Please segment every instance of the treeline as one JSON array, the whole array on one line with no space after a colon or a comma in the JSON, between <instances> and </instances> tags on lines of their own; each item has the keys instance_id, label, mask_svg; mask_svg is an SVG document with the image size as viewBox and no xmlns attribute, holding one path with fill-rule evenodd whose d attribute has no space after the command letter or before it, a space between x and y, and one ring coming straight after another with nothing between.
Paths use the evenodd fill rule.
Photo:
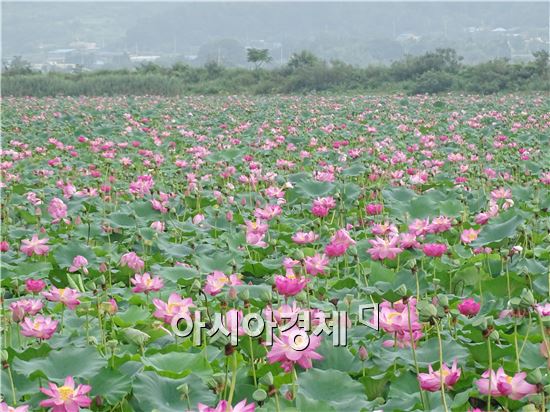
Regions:
<instances>
[{"instance_id":1,"label":"treeline","mask_svg":"<svg viewBox=\"0 0 550 412\"><path fill-rule=\"evenodd\" d=\"M263 69L257 66L253 69L227 68L211 62L200 68L195 68L179 63L167 68L149 63L132 70L122 70L64 73L34 73L19 60L16 65L4 67L2 79L2 96L109 95L164 95L168 96L194 94L285 94L319 92L347 93L384 92L404 91L410 94L437 93L455 91L485 94L520 91L550 91L549 56L547 51L534 52L534 60L528 63L513 64L506 60L499 59L476 65L464 65L453 49L439 49L420 56L409 56L388 66L355 67L338 61L327 62L306 51L293 55L286 66L276 69Z\"/></svg>"}]
</instances>

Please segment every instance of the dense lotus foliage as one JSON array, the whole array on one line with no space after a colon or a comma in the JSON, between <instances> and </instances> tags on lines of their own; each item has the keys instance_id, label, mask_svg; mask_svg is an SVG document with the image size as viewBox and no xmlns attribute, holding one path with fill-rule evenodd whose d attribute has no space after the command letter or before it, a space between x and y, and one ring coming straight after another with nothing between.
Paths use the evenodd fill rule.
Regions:
<instances>
[{"instance_id":1,"label":"dense lotus foliage","mask_svg":"<svg viewBox=\"0 0 550 412\"><path fill-rule=\"evenodd\" d=\"M550 130L550 99L541 95L507 96L386 97L154 98L3 98L2 103L2 241L1 245L2 329L1 411L263 411L273 411L546 410L549 404ZM252 313L273 321L273 337L251 333L242 320ZM205 325L197 333L184 338L174 326L181 317L180 330L199 321ZM379 311L361 311L360 306L379 303ZM300 315L300 321L293 326L286 323Z\"/></svg>"}]
</instances>

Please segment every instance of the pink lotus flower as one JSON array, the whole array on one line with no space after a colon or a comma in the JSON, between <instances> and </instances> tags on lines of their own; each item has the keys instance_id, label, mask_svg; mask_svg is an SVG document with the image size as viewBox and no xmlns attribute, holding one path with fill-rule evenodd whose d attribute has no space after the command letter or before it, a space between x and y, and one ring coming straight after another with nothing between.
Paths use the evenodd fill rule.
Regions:
<instances>
[{"instance_id":1,"label":"pink lotus flower","mask_svg":"<svg viewBox=\"0 0 550 412\"><path fill-rule=\"evenodd\" d=\"M10 247L8 242L6 241L1 241L0 244L0 252L5 252L9 251Z\"/></svg>"},{"instance_id":2,"label":"pink lotus flower","mask_svg":"<svg viewBox=\"0 0 550 412\"><path fill-rule=\"evenodd\" d=\"M421 388L428 391L433 392L439 391L441 387L441 374L443 377L443 382L446 388L451 388L457 382L461 374L461 369L457 367L457 360L455 359L450 369L444 362L441 369L437 372L433 371L431 364L429 366L429 373L420 373L418 376Z\"/></svg>"},{"instance_id":3,"label":"pink lotus flower","mask_svg":"<svg viewBox=\"0 0 550 412\"><path fill-rule=\"evenodd\" d=\"M314 256L305 258L305 264L306 272L311 275L315 276L319 274L325 274L324 270L325 271L329 263L328 257L324 254L315 254Z\"/></svg>"},{"instance_id":4,"label":"pink lotus flower","mask_svg":"<svg viewBox=\"0 0 550 412\"><path fill-rule=\"evenodd\" d=\"M165 228L165 226L164 222L160 221L156 221L152 223L151 223L150 227L157 232L161 233L164 232Z\"/></svg>"},{"instance_id":5,"label":"pink lotus flower","mask_svg":"<svg viewBox=\"0 0 550 412\"><path fill-rule=\"evenodd\" d=\"M304 310L299 307L295 300L291 305L287 304L283 304L276 309L274 309L270 306L266 306L263 310L263 314L266 320L275 321L279 325L283 324L294 318L298 319L299 314Z\"/></svg>"},{"instance_id":6,"label":"pink lotus flower","mask_svg":"<svg viewBox=\"0 0 550 412\"><path fill-rule=\"evenodd\" d=\"M460 238L463 243L470 243L478 238L479 230L471 229L467 229L462 232Z\"/></svg>"},{"instance_id":7,"label":"pink lotus flower","mask_svg":"<svg viewBox=\"0 0 550 412\"><path fill-rule=\"evenodd\" d=\"M46 255L49 251L49 246L46 245L49 239L48 238L40 239L39 240L38 235L34 234L30 240L25 239L21 242L22 244L20 248L21 252L25 253L29 257L34 254L41 255Z\"/></svg>"},{"instance_id":8,"label":"pink lotus flower","mask_svg":"<svg viewBox=\"0 0 550 412\"><path fill-rule=\"evenodd\" d=\"M321 198L319 197L313 201L311 210L314 215L318 217L323 217L327 216L330 210L336 207L336 200L332 197L325 197Z\"/></svg>"},{"instance_id":9,"label":"pink lotus flower","mask_svg":"<svg viewBox=\"0 0 550 412\"><path fill-rule=\"evenodd\" d=\"M268 221L282 214L282 210L281 206L277 205L269 205L269 204L264 207L264 209L258 208L255 209L254 216L258 219Z\"/></svg>"},{"instance_id":10,"label":"pink lotus flower","mask_svg":"<svg viewBox=\"0 0 550 412\"><path fill-rule=\"evenodd\" d=\"M292 239L295 243L299 244L303 244L312 243L318 239L319 235L316 234L312 231L308 232L297 232L294 236L293 234Z\"/></svg>"},{"instance_id":11,"label":"pink lotus flower","mask_svg":"<svg viewBox=\"0 0 550 412\"><path fill-rule=\"evenodd\" d=\"M411 233L402 233L399 235L399 239L398 243L400 248L404 249L408 249L419 248L420 244L417 240L415 235Z\"/></svg>"},{"instance_id":12,"label":"pink lotus flower","mask_svg":"<svg viewBox=\"0 0 550 412\"><path fill-rule=\"evenodd\" d=\"M75 389L75 383L72 377L68 376L65 380L63 386L59 387L55 384L51 382L48 383L49 389L42 387L39 388L41 392L48 396L50 399L42 400L39 405L43 407L51 407L53 412L78 412L81 407L88 408L91 404L91 399L86 394L90 392L92 388L88 385L78 385Z\"/></svg>"},{"instance_id":13,"label":"pink lotus flower","mask_svg":"<svg viewBox=\"0 0 550 412\"><path fill-rule=\"evenodd\" d=\"M124 267L125 266L129 267L131 269L135 272L141 272L144 268L144 261L141 259L139 257L135 252L130 252L123 255L122 256L120 261L120 265Z\"/></svg>"},{"instance_id":14,"label":"pink lotus flower","mask_svg":"<svg viewBox=\"0 0 550 412\"><path fill-rule=\"evenodd\" d=\"M537 393L537 386L529 383L525 381L526 373L524 372L517 373L512 377L507 375L501 366L496 373L491 370L487 370L482 374L482 378L477 380L476 384L480 393L486 395L490 392L492 396L508 396L510 399L517 400L521 399L526 396Z\"/></svg>"},{"instance_id":15,"label":"pink lotus flower","mask_svg":"<svg viewBox=\"0 0 550 412\"><path fill-rule=\"evenodd\" d=\"M540 314L541 317L545 317L550 316L550 303L546 303L544 304L536 304L535 307L536 311Z\"/></svg>"},{"instance_id":16,"label":"pink lotus flower","mask_svg":"<svg viewBox=\"0 0 550 412\"><path fill-rule=\"evenodd\" d=\"M22 320L27 314L33 316L36 314L42 309L43 305L42 301L37 299L23 299L11 303L9 307L12 312L12 318L14 322L18 322Z\"/></svg>"},{"instance_id":17,"label":"pink lotus flower","mask_svg":"<svg viewBox=\"0 0 550 412\"><path fill-rule=\"evenodd\" d=\"M446 231L450 229L452 225L451 223L451 219L447 217L443 216L440 216L432 220L432 222L428 225L427 230L428 233L441 233Z\"/></svg>"},{"instance_id":18,"label":"pink lotus flower","mask_svg":"<svg viewBox=\"0 0 550 412\"><path fill-rule=\"evenodd\" d=\"M386 332L394 335L394 339L383 342L384 347L396 346L403 347L410 347L411 341L415 342L423 336L422 331L422 325L419 321L416 306L416 298L410 298L408 302L408 306L400 300L392 304L387 301L382 302L379 307L379 312L375 314L371 322L375 324L378 320L378 325Z\"/></svg>"},{"instance_id":19,"label":"pink lotus flower","mask_svg":"<svg viewBox=\"0 0 550 412\"><path fill-rule=\"evenodd\" d=\"M238 336L241 336L245 334L245 330L242 326L243 312L240 310L234 309L230 309L225 313L223 325L231 334L235 330Z\"/></svg>"},{"instance_id":20,"label":"pink lotus flower","mask_svg":"<svg viewBox=\"0 0 550 412\"><path fill-rule=\"evenodd\" d=\"M194 216L192 220L193 224L198 225L199 225L205 220L205 216L202 214L198 214Z\"/></svg>"},{"instance_id":21,"label":"pink lotus flower","mask_svg":"<svg viewBox=\"0 0 550 412\"><path fill-rule=\"evenodd\" d=\"M221 291L225 285L239 285L244 284L235 273L229 276L225 275L223 272L215 271L208 275L206 280L206 284L204 288L204 292L212 296L214 296L221 292Z\"/></svg>"},{"instance_id":22,"label":"pink lotus flower","mask_svg":"<svg viewBox=\"0 0 550 412\"><path fill-rule=\"evenodd\" d=\"M484 395L498 396L502 396L497 386L497 382L499 378L507 376L504 371L502 367L498 369L497 374L492 370L488 370L484 372L481 376L481 378L475 381L477 387L480 393Z\"/></svg>"},{"instance_id":23,"label":"pink lotus flower","mask_svg":"<svg viewBox=\"0 0 550 412\"><path fill-rule=\"evenodd\" d=\"M156 309L153 316L164 321L169 324L171 323L174 316L187 315L190 313L189 308L195 306L191 298L187 298L183 299L180 295L176 293L172 293L169 297L167 302L165 302L160 299L153 299L153 303Z\"/></svg>"},{"instance_id":24,"label":"pink lotus flower","mask_svg":"<svg viewBox=\"0 0 550 412\"><path fill-rule=\"evenodd\" d=\"M414 219L409 226L409 233L411 233L415 235L416 236L421 236L427 233L427 229L429 225L429 220L427 219L422 220L420 219Z\"/></svg>"},{"instance_id":25,"label":"pink lotus flower","mask_svg":"<svg viewBox=\"0 0 550 412\"><path fill-rule=\"evenodd\" d=\"M114 315L118 310L118 306L116 300L112 298L102 303L102 310L110 315Z\"/></svg>"},{"instance_id":26,"label":"pink lotus flower","mask_svg":"<svg viewBox=\"0 0 550 412\"><path fill-rule=\"evenodd\" d=\"M41 315L38 315L33 319L26 317L20 325L21 327L21 333L23 336L32 337L40 339L50 339L55 332L59 321L52 320L52 317L45 317Z\"/></svg>"},{"instance_id":27,"label":"pink lotus flower","mask_svg":"<svg viewBox=\"0 0 550 412\"><path fill-rule=\"evenodd\" d=\"M477 214L474 220L476 224L483 225L487 223L491 217L490 213L482 212L478 214Z\"/></svg>"},{"instance_id":28,"label":"pink lotus flower","mask_svg":"<svg viewBox=\"0 0 550 412\"><path fill-rule=\"evenodd\" d=\"M267 359L270 364L281 362L281 366L285 372L289 372L296 363L305 369L312 368L312 360L321 360L324 358L314 350L319 347L322 339L321 336L309 335L297 328L293 328L281 333L280 337L274 336L273 346L267 355Z\"/></svg>"},{"instance_id":29,"label":"pink lotus flower","mask_svg":"<svg viewBox=\"0 0 550 412\"><path fill-rule=\"evenodd\" d=\"M225 400L220 401L215 408L210 407L199 402L197 406L199 412L255 412L255 403L246 404L247 400L244 399L233 407Z\"/></svg>"},{"instance_id":30,"label":"pink lotus flower","mask_svg":"<svg viewBox=\"0 0 550 412\"><path fill-rule=\"evenodd\" d=\"M493 200L504 199L508 199L512 198L512 194L510 190L511 189L506 189L502 187L501 188L491 191L491 199Z\"/></svg>"},{"instance_id":31,"label":"pink lotus flower","mask_svg":"<svg viewBox=\"0 0 550 412\"><path fill-rule=\"evenodd\" d=\"M250 245L259 247L263 248L267 247L267 243L263 240L268 229L268 225L259 220L255 222L249 221L245 221L246 227L247 228L246 235L246 242Z\"/></svg>"},{"instance_id":32,"label":"pink lotus flower","mask_svg":"<svg viewBox=\"0 0 550 412\"><path fill-rule=\"evenodd\" d=\"M88 264L88 260L83 256L79 255L74 257L72 264L69 268L68 271L72 273L78 271L80 268L86 274L88 274L88 270L86 267Z\"/></svg>"},{"instance_id":33,"label":"pink lotus flower","mask_svg":"<svg viewBox=\"0 0 550 412\"><path fill-rule=\"evenodd\" d=\"M445 244L437 243L429 243L423 245L423 252L424 252L426 256L435 257L440 257L445 253L447 252L447 247Z\"/></svg>"},{"instance_id":34,"label":"pink lotus flower","mask_svg":"<svg viewBox=\"0 0 550 412\"><path fill-rule=\"evenodd\" d=\"M403 251L403 249L397 246L399 240L399 236L394 236L389 239L383 239L377 236L375 239L370 239L369 242L372 246L371 248L367 250L373 260L394 259L398 256L397 255Z\"/></svg>"},{"instance_id":35,"label":"pink lotus flower","mask_svg":"<svg viewBox=\"0 0 550 412\"><path fill-rule=\"evenodd\" d=\"M381 214L383 210L383 205L378 203L371 203L366 205L365 210L368 215L372 216Z\"/></svg>"},{"instance_id":36,"label":"pink lotus flower","mask_svg":"<svg viewBox=\"0 0 550 412\"><path fill-rule=\"evenodd\" d=\"M276 275L275 278L275 283L278 293L285 296L293 296L297 294L303 290L306 286L310 279L303 277L297 277L292 273L287 272L286 276Z\"/></svg>"},{"instance_id":37,"label":"pink lotus flower","mask_svg":"<svg viewBox=\"0 0 550 412\"><path fill-rule=\"evenodd\" d=\"M351 245L353 245L356 243L350 236L346 229L339 229L331 239L331 241L325 248L325 253L330 257L337 257L343 255Z\"/></svg>"},{"instance_id":38,"label":"pink lotus flower","mask_svg":"<svg viewBox=\"0 0 550 412\"><path fill-rule=\"evenodd\" d=\"M53 198L50 202L48 207L48 211L53 218L52 223L57 223L61 220L67 218L67 207L61 199L57 198Z\"/></svg>"},{"instance_id":39,"label":"pink lotus flower","mask_svg":"<svg viewBox=\"0 0 550 412\"><path fill-rule=\"evenodd\" d=\"M154 185L154 181L151 175L143 175L139 176L137 180L129 184L129 192L139 197L142 197L147 194L150 194L151 190Z\"/></svg>"},{"instance_id":40,"label":"pink lotus flower","mask_svg":"<svg viewBox=\"0 0 550 412\"><path fill-rule=\"evenodd\" d=\"M42 291L45 287L46 285L44 281L40 279L27 279L25 283L27 291L33 293L38 293Z\"/></svg>"},{"instance_id":41,"label":"pink lotus flower","mask_svg":"<svg viewBox=\"0 0 550 412\"><path fill-rule=\"evenodd\" d=\"M398 234L398 230L395 224L392 224L386 221L386 222L382 223L378 223L373 225L371 230L373 234L381 236L386 235L394 236Z\"/></svg>"},{"instance_id":42,"label":"pink lotus flower","mask_svg":"<svg viewBox=\"0 0 550 412\"><path fill-rule=\"evenodd\" d=\"M525 379L527 375L525 372L520 372L511 377L505 374L497 374L497 388L502 395L514 400L519 400L529 395L538 393L537 386L529 383Z\"/></svg>"},{"instance_id":43,"label":"pink lotus flower","mask_svg":"<svg viewBox=\"0 0 550 412\"><path fill-rule=\"evenodd\" d=\"M130 282L135 286L132 288L132 292L137 293L142 293L140 292L148 293L152 291L159 291L164 285L163 281L160 277L156 276L153 277L147 272L142 275L136 273Z\"/></svg>"},{"instance_id":44,"label":"pink lotus flower","mask_svg":"<svg viewBox=\"0 0 550 412\"><path fill-rule=\"evenodd\" d=\"M8 403L2 402L0 404L0 412L28 412L29 408L29 406L28 405L24 405L17 407L12 407L7 404Z\"/></svg>"},{"instance_id":45,"label":"pink lotus flower","mask_svg":"<svg viewBox=\"0 0 550 412\"><path fill-rule=\"evenodd\" d=\"M466 316L471 317L477 315L480 309L480 304L476 302L473 298L468 298L464 300L458 305L458 309L460 313Z\"/></svg>"},{"instance_id":46,"label":"pink lotus flower","mask_svg":"<svg viewBox=\"0 0 550 412\"><path fill-rule=\"evenodd\" d=\"M68 308L73 311L81 302L77 299L80 295L78 291L74 289L68 288L59 288L52 286L49 291L43 291L42 294L47 300L54 302L60 302L64 304Z\"/></svg>"}]
</instances>

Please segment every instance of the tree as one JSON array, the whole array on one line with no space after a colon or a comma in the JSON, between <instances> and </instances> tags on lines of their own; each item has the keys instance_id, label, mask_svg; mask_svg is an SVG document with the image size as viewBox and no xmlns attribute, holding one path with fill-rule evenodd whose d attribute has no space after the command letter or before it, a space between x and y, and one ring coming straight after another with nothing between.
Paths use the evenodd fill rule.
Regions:
<instances>
[{"instance_id":1,"label":"tree","mask_svg":"<svg viewBox=\"0 0 550 412\"><path fill-rule=\"evenodd\" d=\"M24 75L33 73L30 63L22 58L21 56L14 56L10 63L4 62L3 72L7 75Z\"/></svg>"},{"instance_id":2,"label":"tree","mask_svg":"<svg viewBox=\"0 0 550 412\"><path fill-rule=\"evenodd\" d=\"M272 58L269 54L269 50L267 49L247 48L247 61L255 64L255 69L259 69L262 65L271 62Z\"/></svg>"},{"instance_id":3,"label":"tree","mask_svg":"<svg viewBox=\"0 0 550 412\"><path fill-rule=\"evenodd\" d=\"M549 57L550 57L549 53L545 50L540 50L535 52L534 51L533 55L535 58L534 64L537 74L538 74L542 77L546 77L548 75L549 61Z\"/></svg>"},{"instance_id":4,"label":"tree","mask_svg":"<svg viewBox=\"0 0 550 412\"><path fill-rule=\"evenodd\" d=\"M290 69L295 70L305 67L312 67L320 63L319 58L312 53L308 51L304 50L299 53L294 53L290 58L287 65Z\"/></svg>"}]
</instances>

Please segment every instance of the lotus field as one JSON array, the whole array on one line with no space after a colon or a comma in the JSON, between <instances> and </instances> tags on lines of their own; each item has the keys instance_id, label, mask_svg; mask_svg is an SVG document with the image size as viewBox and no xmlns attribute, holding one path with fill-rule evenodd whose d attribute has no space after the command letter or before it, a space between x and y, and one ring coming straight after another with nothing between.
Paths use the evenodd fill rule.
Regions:
<instances>
[{"instance_id":1,"label":"lotus field","mask_svg":"<svg viewBox=\"0 0 550 412\"><path fill-rule=\"evenodd\" d=\"M549 289L550 245L550 98L535 94L488 97L454 95L435 97L373 96L229 97L2 98L2 205L1 280L2 326L1 411L241 412L264 411L544 411L550 406L550 312Z\"/></svg>"}]
</instances>

